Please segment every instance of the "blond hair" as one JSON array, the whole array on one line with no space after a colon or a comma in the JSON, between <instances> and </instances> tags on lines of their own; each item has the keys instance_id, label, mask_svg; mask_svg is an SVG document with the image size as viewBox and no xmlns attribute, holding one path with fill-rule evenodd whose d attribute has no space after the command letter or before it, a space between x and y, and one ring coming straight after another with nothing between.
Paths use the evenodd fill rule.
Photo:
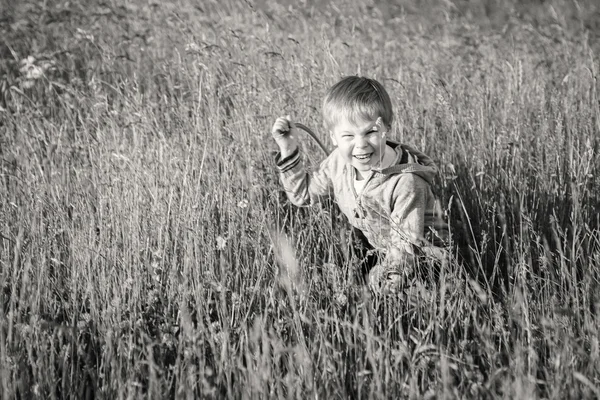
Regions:
<instances>
[{"instance_id":1,"label":"blond hair","mask_svg":"<svg viewBox=\"0 0 600 400\"><path fill-rule=\"evenodd\" d=\"M323 101L322 109L324 121L327 129L331 129L343 118L353 123L363 120L374 120L381 116L384 126L390 126L393 119L393 112L390 98L386 90L378 81L364 77L352 76L348 76L343 78L331 87L327 92Z\"/></svg>"}]
</instances>

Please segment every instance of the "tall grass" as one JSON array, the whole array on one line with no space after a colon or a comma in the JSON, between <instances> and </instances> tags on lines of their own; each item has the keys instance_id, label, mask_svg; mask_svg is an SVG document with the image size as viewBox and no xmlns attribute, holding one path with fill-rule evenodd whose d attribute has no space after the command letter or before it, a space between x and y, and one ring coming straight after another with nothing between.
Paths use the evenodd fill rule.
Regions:
<instances>
[{"instance_id":1,"label":"tall grass","mask_svg":"<svg viewBox=\"0 0 600 400\"><path fill-rule=\"evenodd\" d=\"M356 2L345 0L324 5L310 0L278 5L256 1L156 2L82 1L8 3L0 18L0 221L0 398L318 398L600 398L600 309L599 160L598 45L600 8L592 1L501 2L495 1ZM286 202L275 169L269 130L275 117L286 114L321 131L320 102L326 88L347 74L362 74L382 80L396 105L395 139L414 144L433 156L442 169L435 190L444 203L463 262L446 265L439 275L396 299L375 299L355 280L353 251L347 244L348 226L331 204L298 210ZM308 137L302 143L308 163L316 164L322 156Z\"/></svg>"}]
</instances>

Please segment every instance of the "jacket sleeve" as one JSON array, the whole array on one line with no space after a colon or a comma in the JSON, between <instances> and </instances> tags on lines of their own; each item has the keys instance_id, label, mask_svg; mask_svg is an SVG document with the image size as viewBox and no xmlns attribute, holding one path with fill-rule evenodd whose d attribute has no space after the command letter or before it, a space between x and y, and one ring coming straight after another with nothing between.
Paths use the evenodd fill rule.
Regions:
<instances>
[{"instance_id":1,"label":"jacket sleeve","mask_svg":"<svg viewBox=\"0 0 600 400\"><path fill-rule=\"evenodd\" d=\"M422 178L414 174L407 173L401 178L394 189L392 201L391 220L390 245L386 255L386 264L412 264L416 255L414 250L415 246L421 246L424 242L423 237L425 217L427 194L429 190L429 184Z\"/></svg>"},{"instance_id":2,"label":"jacket sleeve","mask_svg":"<svg viewBox=\"0 0 600 400\"><path fill-rule=\"evenodd\" d=\"M391 193L391 207L390 224L391 228L385 249L385 258L369 272L368 280L370 287L376 291L388 284L399 275L403 276L402 280L407 279L412 279L417 263L417 255L414 248L422 241L424 226L424 213L428 184L424 179L413 174L407 173L402 176Z\"/></svg>"},{"instance_id":3,"label":"jacket sleeve","mask_svg":"<svg viewBox=\"0 0 600 400\"><path fill-rule=\"evenodd\" d=\"M284 189L289 200L296 206L304 206L312 204L320 197L328 195L331 190L331 178L329 168L329 157L323 161L315 171L309 173L305 170L299 149L282 160L280 152L276 156L276 163Z\"/></svg>"}]
</instances>

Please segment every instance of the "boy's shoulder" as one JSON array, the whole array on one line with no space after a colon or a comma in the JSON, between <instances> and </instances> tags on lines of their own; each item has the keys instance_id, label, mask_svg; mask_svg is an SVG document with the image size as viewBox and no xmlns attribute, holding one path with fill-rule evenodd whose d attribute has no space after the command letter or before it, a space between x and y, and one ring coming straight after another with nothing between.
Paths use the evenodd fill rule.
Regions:
<instances>
[{"instance_id":1,"label":"boy's shoulder","mask_svg":"<svg viewBox=\"0 0 600 400\"><path fill-rule=\"evenodd\" d=\"M431 158L424 153L409 145L389 140L385 143L392 148L396 153L396 158L390 166L379 171L382 174L391 178L401 179L406 174L414 175L424 179L427 183L431 184L437 172L437 167Z\"/></svg>"},{"instance_id":2,"label":"boy's shoulder","mask_svg":"<svg viewBox=\"0 0 600 400\"><path fill-rule=\"evenodd\" d=\"M391 140L387 140L386 144L394 150L397 154L397 160L396 165L409 164L417 164L433 168L436 168L434 161L426 154L412 146L407 144L398 142Z\"/></svg>"}]
</instances>

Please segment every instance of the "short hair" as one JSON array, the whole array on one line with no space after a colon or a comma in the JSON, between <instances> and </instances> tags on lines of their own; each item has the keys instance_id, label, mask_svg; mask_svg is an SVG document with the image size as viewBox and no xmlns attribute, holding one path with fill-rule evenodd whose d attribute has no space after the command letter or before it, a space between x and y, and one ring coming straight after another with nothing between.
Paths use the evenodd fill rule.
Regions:
<instances>
[{"instance_id":1,"label":"short hair","mask_svg":"<svg viewBox=\"0 0 600 400\"><path fill-rule=\"evenodd\" d=\"M324 121L327 129L331 129L339 122L342 117L354 123L361 119L365 120L374 119L381 117L383 123L387 126L391 125L393 118L393 112L390 98L384 87L376 80L364 77L352 76L348 76L343 78L331 87L326 93L322 107Z\"/></svg>"}]
</instances>

